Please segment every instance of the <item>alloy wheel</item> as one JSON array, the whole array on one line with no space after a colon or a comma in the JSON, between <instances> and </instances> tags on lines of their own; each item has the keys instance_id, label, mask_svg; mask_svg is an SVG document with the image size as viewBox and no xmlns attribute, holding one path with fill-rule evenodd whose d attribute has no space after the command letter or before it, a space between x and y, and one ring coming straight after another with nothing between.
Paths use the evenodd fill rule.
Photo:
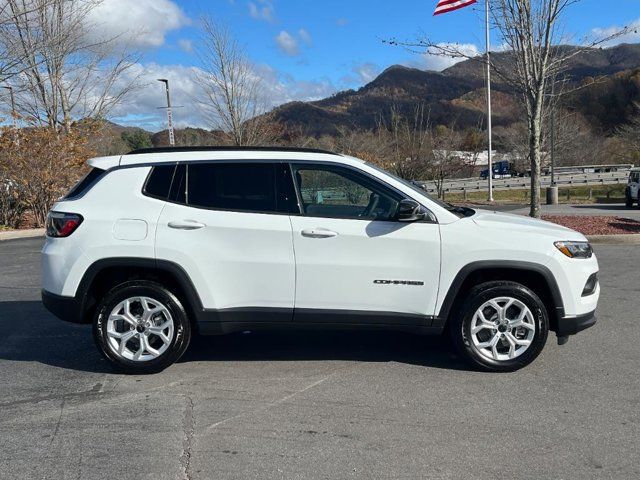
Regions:
<instances>
[{"instance_id":1,"label":"alloy wheel","mask_svg":"<svg viewBox=\"0 0 640 480\"><path fill-rule=\"evenodd\" d=\"M108 317L106 330L109 348L117 355L127 360L139 362L149 361L162 355L170 346L175 334L174 324L171 314L165 305L150 297L141 296L127 298L115 306Z\"/></svg>"},{"instance_id":2,"label":"alloy wheel","mask_svg":"<svg viewBox=\"0 0 640 480\"><path fill-rule=\"evenodd\" d=\"M532 344L536 331L536 325L533 314L527 305L517 299L510 297L499 297L490 300L481 305L476 311L471 321L470 330L470 338L473 345L480 354L494 361L507 361L518 357L527 351Z\"/></svg>"}]
</instances>

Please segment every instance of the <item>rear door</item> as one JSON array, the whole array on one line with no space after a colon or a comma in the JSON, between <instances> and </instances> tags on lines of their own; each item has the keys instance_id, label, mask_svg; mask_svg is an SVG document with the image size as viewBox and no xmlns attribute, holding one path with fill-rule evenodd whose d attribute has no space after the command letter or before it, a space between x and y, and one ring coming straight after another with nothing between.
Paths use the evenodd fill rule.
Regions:
<instances>
[{"instance_id":1,"label":"rear door","mask_svg":"<svg viewBox=\"0 0 640 480\"><path fill-rule=\"evenodd\" d=\"M271 320L290 321L294 302L295 268L291 229L288 213L287 199L283 197L278 187L283 175L288 174L284 164L276 162L238 162L212 161L178 165L173 181L169 200L160 216L156 241L156 259L174 262L185 270L194 284L205 308L218 311L222 320L251 321Z\"/></svg>"},{"instance_id":2,"label":"rear door","mask_svg":"<svg viewBox=\"0 0 640 480\"><path fill-rule=\"evenodd\" d=\"M292 167L302 213L291 216L297 271L296 278L296 297L294 319L301 322L416 324L428 326L434 313L440 272L440 240L438 224L428 222L402 223L395 220L398 203L405 196L371 176L354 168L328 164L300 163Z\"/></svg>"}]
</instances>

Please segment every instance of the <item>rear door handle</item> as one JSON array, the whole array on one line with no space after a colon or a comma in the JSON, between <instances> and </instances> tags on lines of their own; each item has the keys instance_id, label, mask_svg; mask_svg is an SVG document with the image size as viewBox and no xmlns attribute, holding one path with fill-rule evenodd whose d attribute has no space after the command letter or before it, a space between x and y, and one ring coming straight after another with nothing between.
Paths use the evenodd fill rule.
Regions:
<instances>
[{"instance_id":1,"label":"rear door handle","mask_svg":"<svg viewBox=\"0 0 640 480\"><path fill-rule=\"evenodd\" d=\"M207 225L193 220L178 220L176 221L172 221L168 223L168 227L173 229L186 230L194 230L203 228Z\"/></svg>"},{"instance_id":2,"label":"rear door handle","mask_svg":"<svg viewBox=\"0 0 640 480\"><path fill-rule=\"evenodd\" d=\"M301 231L301 235L305 237L314 238L330 238L338 236L338 233L326 229L320 228L316 228L314 229L306 229Z\"/></svg>"}]
</instances>

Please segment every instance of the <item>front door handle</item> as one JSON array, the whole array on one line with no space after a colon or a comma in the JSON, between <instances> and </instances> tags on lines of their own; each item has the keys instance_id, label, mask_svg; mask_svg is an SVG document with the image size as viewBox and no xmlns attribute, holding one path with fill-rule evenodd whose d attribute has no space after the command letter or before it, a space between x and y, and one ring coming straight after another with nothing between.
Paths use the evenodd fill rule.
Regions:
<instances>
[{"instance_id":1,"label":"front door handle","mask_svg":"<svg viewBox=\"0 0 640 480\"><path fill-rule=\"evenodd\" d=\"M178 220L176 221L172 221L168 223L168 227L173 229L186 230L194 230L203 228L207 225L193 220Z\"/></svg>"},{"instance_id":2,"label":"front door handle","mask_svg":"<svg viewBox=\"0 0 640 480\"><path fill-rule=\"evenodd\" d=\"M313 229L306 229L301 232L302 236L312 238L330 238L335 237L339 234L336 232L321 228L317 228Z\"/></svg>"}]
</instances>

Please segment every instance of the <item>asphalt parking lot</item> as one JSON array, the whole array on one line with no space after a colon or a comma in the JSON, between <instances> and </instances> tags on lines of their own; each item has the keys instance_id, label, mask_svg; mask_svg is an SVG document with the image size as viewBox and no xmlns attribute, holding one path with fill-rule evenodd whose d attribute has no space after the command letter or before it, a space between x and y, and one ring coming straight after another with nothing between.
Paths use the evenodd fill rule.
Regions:
<instances>
[{"instance_id":1,"label":"asphalt parking lot","mask_svg":"<svg viewBox=\"0 0 640 480\"><path fill-rule=\"evenodd\" d=\"M543 354L527 369L511 374L489 374L470 371L441 339L382 333L310 333L256 334L198 338L181 361L161 374L143 377L115 375L94 348L89 328L63 323L46 312L39 301L39 252L43 239L0 241L0 478L15 479L243 479L378 478L473 479L520 478L541 479L640 478L640 327L640 248L597 246L601 267L602 296L598 324L560 348L551 336Z\"/></svg>"}]
</instances>

